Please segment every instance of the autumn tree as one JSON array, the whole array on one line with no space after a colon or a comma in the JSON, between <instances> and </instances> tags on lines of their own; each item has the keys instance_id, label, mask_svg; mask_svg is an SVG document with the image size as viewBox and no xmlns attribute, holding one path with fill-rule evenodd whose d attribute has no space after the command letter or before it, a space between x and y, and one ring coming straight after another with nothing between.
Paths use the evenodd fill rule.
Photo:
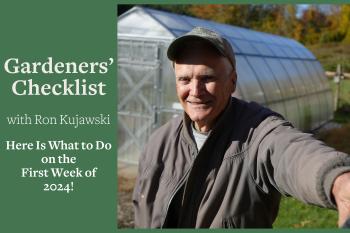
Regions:
<instances>
[{"instance_id":1,"label":"autumn tree","mask_svg":"<svg viewBox=\"0 0 350 233\"><path fill-rule=\"evenodd\" d=\"M345 4L341 6L340 15L340 22L339 29L340 33L344 35L343 42L346 43L350 44L350 5L346 4Z\"/></svg>"},{"instance_id":2,"label":"autumn tree","mask_svg":"<svg viewBox=\"0 0 350 233\"><path fill-rule=\"evenodd\" d=\"M310 5L307 9L302 12L301 17L297 17L297 5L287 4L204 4L172 5L160 4L162 5L145 5L145 6L176 13L188 15L221 23L233 25L293 38L305 44L314 44L321 43L338 42L342 41L346 43L350 43L350 5L333 5L330 11L326 12L317 5Z\"/></svg>"}]
</instances>

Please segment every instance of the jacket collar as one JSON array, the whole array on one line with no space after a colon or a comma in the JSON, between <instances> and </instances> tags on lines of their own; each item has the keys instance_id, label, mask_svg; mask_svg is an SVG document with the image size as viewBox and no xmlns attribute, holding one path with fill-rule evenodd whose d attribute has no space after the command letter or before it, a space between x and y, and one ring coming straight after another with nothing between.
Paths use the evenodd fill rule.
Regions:
<instances>
[{"instance_id":1,"label":"jacket collar","mask_svg":"<svg viewBox=\"0 0 350 233\"><path fill-rule=\"evenodd\" d=\"M223 111L218 117L215 121L215 123L207 141L211 138L215 138L220 134L230 129L230 127L227 127L227 122L234 118L234 106L237 100L233 97L232 96L229 100L227 105ZM186 112L184 112L183 117L184 127L182 131L182 135L186 142L192 146L196 147L196 145L191 132L191 127L192 121Z\"/></svg>"}]
</instances>

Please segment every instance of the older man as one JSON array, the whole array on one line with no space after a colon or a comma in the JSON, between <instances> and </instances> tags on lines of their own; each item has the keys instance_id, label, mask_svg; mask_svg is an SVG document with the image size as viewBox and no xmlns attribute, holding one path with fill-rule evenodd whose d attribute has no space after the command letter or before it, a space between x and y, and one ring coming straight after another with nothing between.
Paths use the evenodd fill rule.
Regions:
<instances>
[{"instance_id":1,"label":"older man","mask_svg":"<svg viewBox=\"0 0 350 233\"><path fill-rule=\"evenodd\" d=\"M175 72L177 94L184 111L183 117L175 118L157 130L151 137L140 158L138 179L133 194L136 227L157 228L165 227L178 228L210 228L270 227L277 216L281 194L293 196L304 202L330 208L339 208L339 225L343 224L350 212L350 157L326 146L309 135L298 131L280 115L255 103L248 103L230 96L236 88L236 70L234 53L226 39L217 33L204 28L196 27L190 32L174 40L168 48L168 57L172 61Z\"/></svg>"}]
</instances>

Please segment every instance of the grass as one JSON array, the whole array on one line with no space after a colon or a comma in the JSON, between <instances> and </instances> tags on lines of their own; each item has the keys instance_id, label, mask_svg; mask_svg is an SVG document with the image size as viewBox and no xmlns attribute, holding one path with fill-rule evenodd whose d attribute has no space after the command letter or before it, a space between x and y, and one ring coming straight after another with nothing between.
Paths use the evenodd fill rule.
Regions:
<instances>
[{"instance_id":1,"label":"grass","mask_svg":"<svg viewBox=\"0 0 350 233\"><path fill-rule=\"evenodd\" d=\"M336 69L336 65L341 63L343 67L345 72L350 72L350 44L343 44L339 43L335 44L329 43L331 44L321 44L309 46L306 47L311 50L311 51L318 59L323 66L325 70L330 71L335 71Z\"/></svg>"},{"instance_id":2,"label":"grass","mask_svg":"<svg viewBox=\"0 0 350 233\"><path fill-rule=\"evenodd\" d=\"M339 93L340 91L339 98L339 107L338 111L335 112L334 117L334 121L338 123L345 124L350 122L350 80L342 80L340 83L340 88ZM334 82L330 80L329 82L331 87L333 91L334 94L336 89L337 88L335 83Z\"/></svg>"},{"instance_id":3,"label":"grass","mask_svg":"<svg viewBox=\"0 0 350 233\"><path fill-rule=\"evenodd\" d=\"M278 217L273 225L274 228L337 228L337 212L334 210L326 209L314 206L307 205L293 198L287 197L283 197L281 203L280 209Z\"/></svg>"}]
</instances>

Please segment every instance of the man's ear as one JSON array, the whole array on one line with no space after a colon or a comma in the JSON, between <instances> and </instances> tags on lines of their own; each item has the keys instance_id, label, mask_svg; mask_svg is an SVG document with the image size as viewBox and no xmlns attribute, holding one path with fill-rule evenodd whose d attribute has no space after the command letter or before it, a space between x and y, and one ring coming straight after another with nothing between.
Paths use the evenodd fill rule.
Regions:
<instances>
[{"instance_id":1,"label":"man's ear","mask_svg":"<svg viewBox=\"0 0 350 233\"><path fill-rule=\"evenodd\" d=\"M234 92L236 88L237 78L237 74L235 70L232 72L231 82L232 80L233 84L233 91L232 94Z\"/></svg>"}]
</instances>

